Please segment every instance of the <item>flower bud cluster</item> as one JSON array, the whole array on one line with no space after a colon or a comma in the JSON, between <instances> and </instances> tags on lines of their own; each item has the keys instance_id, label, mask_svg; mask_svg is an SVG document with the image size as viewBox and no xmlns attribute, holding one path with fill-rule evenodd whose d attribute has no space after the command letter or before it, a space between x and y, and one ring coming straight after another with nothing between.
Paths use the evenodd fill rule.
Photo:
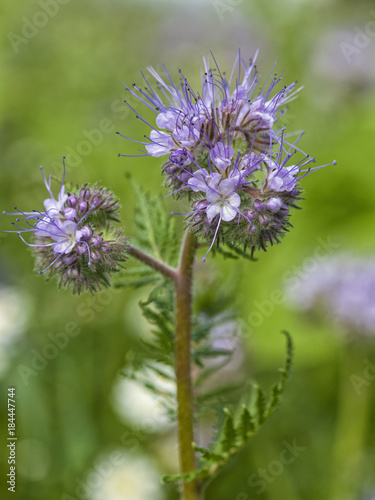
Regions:
<instances>
[{"instance_id":1,"label":"flower bud cluster","mask_svg":"<svg viewBox=\"0 0 375 500\"><path fill-rule=\"evenodd\" d=\"M239 53L229 80L220 70L214 58L211 70L209 60L203 60L202 87L201 92L194 91L180 70L180 84L175 84L165 68L166 81L152 68L148 68L158 87L157 91L146 81L147 86L143 89L135 85L126 89L156 114L156 127L137 116L151 127L150 136L143 142L148 156L168 157L162 168L166 186L176 198L187 197L192 204L192 210L185 216L191 231L200 235L213 243L222 241L250 248L252 253L257 248L265 250L268 244L278 243L289 226L289 208L295 207L301 192L299 181L308 174L321 167L303 168L316 160L303 154L302 159L292 164L291 159L299 150L296 145L301 136L292 145L285 140L284 129L276 129L277 123L285 110L285 105L296 97L295 83L277 90L281 77L269 77L264 87L258 90L258 77L254 58L248 65Z\"/></svg>"},{"instance_id":2,"label":"flower bud cluster","mask_svg":"<svg viewBox=\"0 0 375 500\"><path fill-rule=\"evenodd\" d=\"M85 290L96 291L108 286L111 273L118 270L121 262L126 260L127 244L122 229L117 229L113 226L113 222L119 222L118 217L119 205L112 192L105 188L97 185L91 187L87 184L80 188L73 188L66 194L63 180L57 200L53 196L51 189L51 177L47 183L43 173L44 181L50 197L44 201L45 211L24 212L19 210L12 215L19 215L15 224L17 235L32 249L36 259L36 266L40 274L46 273L49 277L54 275L59 277L59 284L63 286L72 286L74 293L80 293ZM24 239L24 233L31 233L32 239L30 243ZM25 226L20 226L21 221Z\"/></svg>"}]
</instances>

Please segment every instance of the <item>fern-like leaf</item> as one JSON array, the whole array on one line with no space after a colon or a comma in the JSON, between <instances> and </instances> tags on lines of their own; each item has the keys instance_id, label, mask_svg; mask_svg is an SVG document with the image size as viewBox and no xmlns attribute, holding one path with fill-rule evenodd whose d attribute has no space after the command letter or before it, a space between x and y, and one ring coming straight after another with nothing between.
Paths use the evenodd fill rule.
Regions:
<instances>
[{"instance_id":1,"label":"fern-like leaf","mask_svg":"<svg viewBox=\"0 0 375 500\"><path fill-rule=\"evenodd\" d=\"M287 339L287 350L285 366L281 371L281 376L279 382L272 387L268 401L263 390L255 385L256 393L255 403L253 411L247 406L243 405L240 409L238 418L234 418L232 413L226 408L224 409L225 417L219 433L217 441L213 444L212 449L199 448L195 446L196 450L201 453L201 458L202 466L198 469L187 474L172 476L163 479L167 482L171 482L181 480L190 481L197 478L203 480L208 479L227 464L243 447L260 428L269 417L277 408L291 372L293 355L293 345L289 333L283 332Z\"/></svg>"}]
</instances>

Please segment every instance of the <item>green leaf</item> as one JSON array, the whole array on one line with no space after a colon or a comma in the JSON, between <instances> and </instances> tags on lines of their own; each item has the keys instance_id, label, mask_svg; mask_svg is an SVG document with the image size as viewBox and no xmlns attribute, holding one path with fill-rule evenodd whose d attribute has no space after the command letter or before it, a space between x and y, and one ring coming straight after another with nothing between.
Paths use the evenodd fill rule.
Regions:
<instances>
[{"instance_id":1,"label":"green leaf","mask_svg":"<svg viewBox=\"0 0 375 500\"><path fill-rule=\"evenodd\" d=\"M148 251L155 257L169 264L175 264L177 257L177 238L175 225L175 221L171 215L166 211L160 198L153 198L140 187L138 183L132 181L133 188L138 202L135 211L135 235L134 239L140 247Z\"/></svg>"},{"instance_id":2,"label":"green leaf","mask_svg":"<svg viewBox=\"0 0 375 500\"><path fill-rule=\"evenodd\" d=\"M193 444L193 448L201 454L201 458L205 460L209 460L218 461L222 460L224 457L222 454L216 453L211 450L197 446L198 445Z\"/></svg>"},{"instance_id":3,"label":"green leaf","mask_svg":"<svg viewBox=\"0 0 375 500\"><path fill-rule=\"evenodd\" d=\"M256 386L257 391L256 402L256 409L258 420L258 425L261 426L264 422L266 418L265 412L266 408L267 402L264 391L258 386Z\"/></svg>"},{"instance_id":4,"label":"green leaf","mask_svg":"<svg viewBox=\"0 0 375 500\"><path fill-rule=\"evenodd\" d=\"M170 480L191 480L196 478L207 479L213 476L216 472L222 468L236 455L249 440L261 427L271 414L276 410L284 391L291 372L293 356L293 345L290 335L286 332L281 332L286 336L287 342L287 352L286 356L285 367L280 370L281 376L278 382L272 386L268 402L263 390L259 386L255 386L257 390L255 400L255 415L253 416L248 406L242 405L240 411L234 414L238 414L238 418L234 419L230 409L224 408L225 417L216 441L210 449L200 448L195 446L195 449L201 453L204 464L202 467L186 475L172 476L167 477ZM219 414L219 421L222 416Z\"/></svg>"},{"instance_id":5,"label":"green leaf","mask_svg":"<svg viewBox=\"0 0 375 500\"><path fill-rule=\"evenodd\" d=\"M273 385L271 389L271 396L268 403L266 412L267 416L273 413L277 407L280 401L288 380L291 374L293 363L293 351L294 349L292 339L290 335L286 330L281 333L286 336L287 346L287 352L285 364L285 368L280 370L281 376L279 382Z\"/></svg>"},{"instance_id":6,"label":"green leaf","mask_svg":"<svg viewBox=\"0 0 375 500\"><path fill-rule=\"evenodd\" d=\"M234 424L234 420L232 415L229 409L225 408L224 407L224 411L226 415L220 439L220 448L224 453L228 453L235 447L237 434Z\"/></svg>"},{"instance_id":7,"label":"green leaf","mask_svg":"<svg viewBox=\"0 0 375 500\"><path fill-rule=\"evenodd\" d=\"M132 185L137 201L134 218L134 234L130 241L135 246L161 261L172 266L176 266L178 255L178 245L176 228L174 218L166 211L163 201L160 197L152 197L142 189L138 183L132 180ZM115 285L117 287L127 287L131 286L135 288L160 282L164 279L157 271L143 264L138 263L132 267L129 266L121 272L120 278Z\"/></svg>"},{"instance_id":8,"label":"green leaf","mask_svg":"<svg viewBox=\"0 0 375 500\"><path fill-rule=\"evenodd\" d=\"M242 410L240 417L240 421L238 429L239 434L242 438L242 442L246 442L249 438L254 432L256 427L255 423L246 405L243 405Z\"/></svg>"}]
</instances>

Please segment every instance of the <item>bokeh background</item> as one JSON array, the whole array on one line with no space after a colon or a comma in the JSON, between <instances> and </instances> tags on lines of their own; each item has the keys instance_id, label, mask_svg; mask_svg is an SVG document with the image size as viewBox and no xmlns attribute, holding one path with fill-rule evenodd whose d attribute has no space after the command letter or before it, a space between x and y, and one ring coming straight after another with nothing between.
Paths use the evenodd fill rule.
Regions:
<instances>
[{"instance_id":1,"label":"bokeh background","mask_svg":"<svg viewBox=\"0 0 375 500\"><path fill-rule=\"evenodd\" d=\"M2 210L39 208L46 194L38 166L61 178L63 153L67 155L68 180L78 184L100 180L120 197L126 230L132 235L134 199L127 173L153 193L167 194L162 186L158 161L151 158L130 159L117 157L118 153L131 154L135 148L114 132L140 139L148 130L121 104L127 93L121 83L141 83L140 72L164 62L175 77L180 67L198 85L200 57L213 50L222 68L230 70L239 47L246 59L260 49L258 68L265 78L278 58L277 71L285 70L285 84L297 79L305 88L289 108L288 129L306 131L302 147L322 165L335 159L339 163L306 178L304 209L293 214L293 229L279 246L273 247L256 262L209 259L206 269L198 269L198 278L214 273L224 289L231 286L240 316L252 333L240 344L247 357L246 378L255 378L267 388L283 362L284 343L279 330L288 329L295 340L295 369L281 408L236 459L207 488L206 499L232 500L267 499L287 500L366 500L375 494L375 381L366 380L364 359L375 364L375 340L347 339L329 319L311 319L289 307L284 292L279 303L268 304L274 290L284 290L288 279L298 279L314 265L314 252L329 256L341 250L369 257L375 250L374 144L375 128L375 7L372 1L318 0L128 1L124 0L4 1L0 4L1 46L1 154L0 189ZM138 334L146 328L136 305L148 290L110 290L98 295L72 296L33 272L33 256L15 235L1 232L0 297L1 496L31 500L94 498L106 500L133 499L120 492L134 480L134 500L138 500L139 481L151 484L145 498L177 499L176 488L152 486L159 474L173 472L174 455L173 429L148 427L123 415L123 406L136 404L138 391L133 391L133 400L122 397L120 372L133 352L139 348ZM6 402L8 386L17 387L17 494L6 492ZM301 447L289 464L279 465L285 442ZM119 466L107 466L114 452L124 457ZM259 486L259 468L266 470L265 488ZM356 391L352 374L367 382ZM62 346L57 352L47 346L59 339ZM10 217L3 216L1 229L9 229ZM96 470L89 487L84 488L89 473Z\"/></svg>"}]
</instances>

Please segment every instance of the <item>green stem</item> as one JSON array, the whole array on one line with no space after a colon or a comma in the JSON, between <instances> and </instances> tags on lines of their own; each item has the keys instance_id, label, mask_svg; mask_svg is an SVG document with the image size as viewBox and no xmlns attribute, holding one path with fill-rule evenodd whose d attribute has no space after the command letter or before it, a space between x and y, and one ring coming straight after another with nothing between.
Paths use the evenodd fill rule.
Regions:
<instances>
[{"instance_id":1,"label":"green stem","mask_svg":"<svg viewBox=\"0 0 375 500\"><path fill-rule=\"evenodd\" d=\"M195 452L193 447L194 437L193 425L194 421L193 400L191 374L191 326L193 266L198 239L187 231L182 242L178 267L175 269L133 246L129 246L128 250L131 255L159 272L173 281L175 288L176 315L175 326L176 330L175 345L175 364L177 391L177 408L178 430L180 473L184 474L196 470ZM200 500L200 487L197 480L189 482L182 481L182 500Z\"/></svg>"},{"instance_id":2,"label":"green stem","mask_svg":"<svg viewBox=\"0 0 375 500\"><path fill-rule=\"evenodd\" d=\"M185 473L196 470L196 463L195 452L192 445L194 441L193 422L193 401L191 375L191 321L192 299L192 286L193 266L197 242L197 238L186 231L181 248L180 259L175 281L176 321L175 360L177 389L177 405L180 472ZM197 481L182 483L183 500L199 500L199 486Z\"/></svg>"}]
</instances>

